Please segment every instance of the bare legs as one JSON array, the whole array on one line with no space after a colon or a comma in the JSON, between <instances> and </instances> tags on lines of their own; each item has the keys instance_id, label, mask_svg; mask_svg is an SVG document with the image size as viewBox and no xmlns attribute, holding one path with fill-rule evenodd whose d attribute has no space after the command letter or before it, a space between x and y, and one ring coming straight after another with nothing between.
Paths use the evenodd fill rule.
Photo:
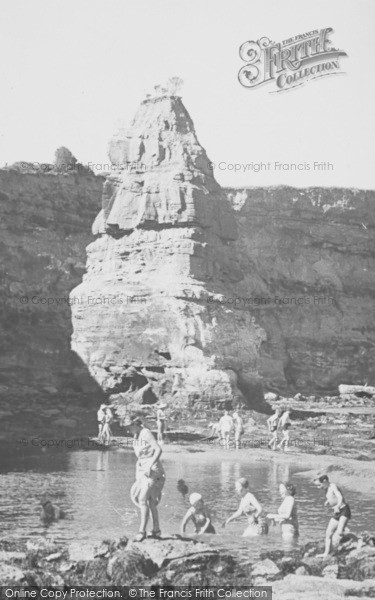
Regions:
<instances>
[{"instance_id":1,"label":"bare legs","mask_svg":"<svg viewBox=\"0 0 375 600\"><path fill-rule=\"evenodd\" d=\"M134 484L131 491L131 496L134 503L139 507L141 520L138 537L138 541L142 541L146 534L146 530L151 512L152 522L152 532L155 537L158 533L160 536L160 528L158 510L157 506L161 497L162 488L164 484L164 480L159 482L161 484L151 489L148 478L144 477L141 481Z\"/></svg>"},{"instance_id":2,"label":"bare legs","mask_svg":"<svg viewBox=\"0 0 375 600\"><path fill-rule=\"evenodd\" d=\"M278 439L277 430L272 433L272 437L268 445L269 448L275 451L278 443Z\"/></svg>"},{"instance_id":3,"label":"bare legs","mask_svg":"<svg viewBox=\"0 0 375 600\"><path fill-rule=\"evenodd\" d=\"M290 435L288 430L285 430L283 433L283 438L280 443L277 447L286 451L289 446L290 439Z\"/></svg>"},{"instance_id":4,"label":"bare legs","mask_svg":"<svg viewBox=\"0 0 375 600\"><path fill-rule=\"evenodd\" d=\"M325 558L329 555L331 550L333 537L336 533L336 537L340 537L342 536L348 521L347 517L341 516L338 522L334 517L330 519L326 532L325 545L325 549L324 554L318 556Z\"/></svg>"}]
</instances>

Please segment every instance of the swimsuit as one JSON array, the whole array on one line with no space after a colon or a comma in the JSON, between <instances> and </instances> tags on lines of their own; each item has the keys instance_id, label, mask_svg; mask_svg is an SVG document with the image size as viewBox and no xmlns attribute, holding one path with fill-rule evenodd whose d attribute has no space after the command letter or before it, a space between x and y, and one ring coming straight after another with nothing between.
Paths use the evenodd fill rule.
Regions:
<instances>
[{"instance_id":1,"label":"swimsuit","mask_svg":"<svg viewBox=\"0 0 375 600\"><path fill-rule=\"evenodd\" d=\"M340 517L344 516L345 517L349 520L351 517L351 511L349 505L345 503L340 507L339 511L334 513L332 518L338 521L339 521Z\"/></svg>"}]
</instances>

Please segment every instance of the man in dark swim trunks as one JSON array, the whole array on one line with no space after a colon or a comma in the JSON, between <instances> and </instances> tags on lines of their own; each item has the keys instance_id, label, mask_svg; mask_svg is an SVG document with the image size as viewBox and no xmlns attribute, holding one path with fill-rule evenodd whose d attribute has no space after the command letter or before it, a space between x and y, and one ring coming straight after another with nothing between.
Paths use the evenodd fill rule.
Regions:
<instances>
[{"instance_id":1,"label":"man in dark swim trunks","mask_svg":"<svg viewBox=\"0 0 375 600\"><path fill-rule=\"evenodd\" d=\"M333 536L336 535L339 539L343 534L346 526L351 517L351 513L349 505L346 502L341 491L336 484L330 482L327 475L322 475L313 481L318 486L326 491L326 499L325 506L329 506L333 508L334 513L330 520L326 531L325 548L324 554L318 555L324 558L328 557L331 549Z\"/></svg>"}]
</instances>

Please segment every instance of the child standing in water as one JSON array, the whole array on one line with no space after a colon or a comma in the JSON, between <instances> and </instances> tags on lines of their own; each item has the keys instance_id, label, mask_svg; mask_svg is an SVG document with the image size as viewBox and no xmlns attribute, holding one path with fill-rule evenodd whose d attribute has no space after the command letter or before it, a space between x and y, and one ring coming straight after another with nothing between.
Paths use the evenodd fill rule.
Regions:
<instances>
[{"instance_id":1,"label":"child standing in water","mask_svg":"<svg viewBox=\"0 0 375 600\"><path fill-rule=\"evenodd\" d=\"M279 421L278 428L283 432L283 438L280 443L277 447L285 451L289 448L290 436L289 429L292 424L290 418L290 411L288 408L282 415Z\"/></svg>"},{"instance_id":2,"label":"child standing in water","mask_svg":"<svg viewBox=\"0 0 375 600\"><path fill-rule=\"evenodd\" d=\"M207 508L205 506L201 494L197 493L191 493L189 500L191 506L185 515L181 524L181 535L185 535L185 529L188 522L192 520L197 534L209 533L214 534L216 532L211 522L211 517Z\"/></svg>"},{"instance_id":3,"label":"child standing in water","mask_svg":"<svg viewBox=\"0 0 375 600\"><path fill-rule=\"evenodd\" d=\"M262 518L261 515L262 511L262 507L256 498L249 490L249 481L245 478L241 478L235 482L235 488L236 492L240 497L241 499L238 510L228 518L223 525L223 528L232 521L243 515L247 517L249 526L243 533L244 537L268 533L268 526Z\"/></svg>"},{"instance_id":4,"label":"child standing in water","mask_svg":"<svg viewBox=\"0 0 375 600\"><path fill-rule=\"evenodd\" d=\"M267 421L268 430L272 435L270 442L268 443L268 447L273 450L277 450L276 449L278 442L278 434L277 436L279 422L282 410L278 407L275 412Z\"/></svg>"}]
</instances>

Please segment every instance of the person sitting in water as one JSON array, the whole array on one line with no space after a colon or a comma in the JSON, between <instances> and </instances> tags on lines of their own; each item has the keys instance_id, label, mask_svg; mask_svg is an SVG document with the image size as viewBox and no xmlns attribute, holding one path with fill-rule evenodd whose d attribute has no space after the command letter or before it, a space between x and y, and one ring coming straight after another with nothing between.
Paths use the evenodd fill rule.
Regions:
<instances>
[{"instance_id":1,"label":"person sitting in water","mask_svg":"<svg viewBox=\"0 0 375 600\"><path fill-rule=\"evenodd\" d=\"M277 448L287 451L289 446L290 438L289 428L290 428L292 424L290 418L290 409L286 409L279 420L278 427L283 433L283 437L281 441L278 445Z\"/></svg>"},{"instance_id":2,"label":"person sitting in water","mask_svg":"<svg viewBox=\"0 0 375 600\"><path fill-rule=\"evenodd\" d=\"M279 507L277 513L271 513L267 514L267 519L274 521L280 524L281 526L282 537L286 540L290 540L299 536L299 532L297 512L297 507L295 499L296 489L294 485L288 482L286 483L281 483L279 487L279 491L283 501Z\"/></svg>"},{"instance_id":3,"label":"person sitting in water","mask_svg":"<svg viewBox=\"0 0 375 600\"><path fill-rule=\"evenodd\" d=\"M278 442L278 427L279 421L281 414L281 408L277 408L274 414L267 419L267 423L268 429L272 436L270 442L268 443L268 447L273 450L277 450L276 449Z\"/></svg>"},{"instance_id":4,"label":"person sitting in water","mask_svg":"<svg viewBox=\"0 0 375 600\"><path fill-rule=\"evenodd\" d=\"M187 523L192 520L197 534L201 534L208 533L212 534L216 533L215 529L212 524L210 514L207 508L205 506L201 494L197 493L192 493L190 496L189 501L191 505L184 517L181 524L181 535L184 535Z\"/></svg>"},{"instance_id":5,"label":"person sitting in water","mask_svg":"<svg viewBox=\"0 0 375 600\"><path fill-rule=\"evenodd\" d=\"M241 499L238 510L228 518L223 525L224 527L234 520L244 515L248 518L248 527L242 535L246 537L268 533L268 525L261 516L262 512L262 507L256 498L249 490L249 481L245 478L241 478L236 481L235 486L236 493L240 496Z\"/></svg>"},{"instance_id":6,"label":"person sitting in water","mask_svg":"<svg viewBox=\"0 0 375 600\"><path fill-rule=\"evenodd\" d=\"M98 442L102 443L102 436L103 428L105 421L105 411L106 405L102 404L97 412L98 430Z\"/></svg>"},{"instance_id":7,"label":"person sitting in water","mask_svg":"<svg viewBox=\"0 0 375 600\"><path fill-rule=\"evenodd\" d=\"M326 491L326 500L324 505L333 508L333 515L330 520L326 531L325 544L325 550L321 557L326 558L330 553L334 534L338 541L342 536L349 520L351 517L351 513L349 505L347 504L341 491L336 484L330 482L328 476L324 474L314 480L314 484Z\"/></svg>"},{"instance_id":8,"label":"person sitting in water","mask_svg":"<svg viewBox=\"0 0 375 600\"><path fill-rule=\"evenodd\" d=\"M65 513L59 506L52 504L50 499L44 497L41 501L41 505L42 507L40 517L42 522L46 524L51 522L56 521L65 517Z\"/></svg>"},{"instance_id":9,"label":"person sitting in water","mask_svg":"<svg viewBox=\"0 0 375 600\"><path fill-rule=\"evenodd\" d=\"M232 418L229 414L228 410L224 410L224 414L221 418L219 422L221 438L224 442L224 444L225 448L229 448L229 442L230 434L233 429L234 424Z\"/></svg>"},{"instance_id":10,"label":"person sitting in water","mask_svg":"<svg viewBox=\"0 0 375 600\"><path fill-rule=\"evenodd\" d=\"M236 410L233 414L233 419L235 435L235 445L237 449L240 448L241 442L241 438L244 432L243 421L242 417L239 410Z\"/></svg>"}]
</instances>

